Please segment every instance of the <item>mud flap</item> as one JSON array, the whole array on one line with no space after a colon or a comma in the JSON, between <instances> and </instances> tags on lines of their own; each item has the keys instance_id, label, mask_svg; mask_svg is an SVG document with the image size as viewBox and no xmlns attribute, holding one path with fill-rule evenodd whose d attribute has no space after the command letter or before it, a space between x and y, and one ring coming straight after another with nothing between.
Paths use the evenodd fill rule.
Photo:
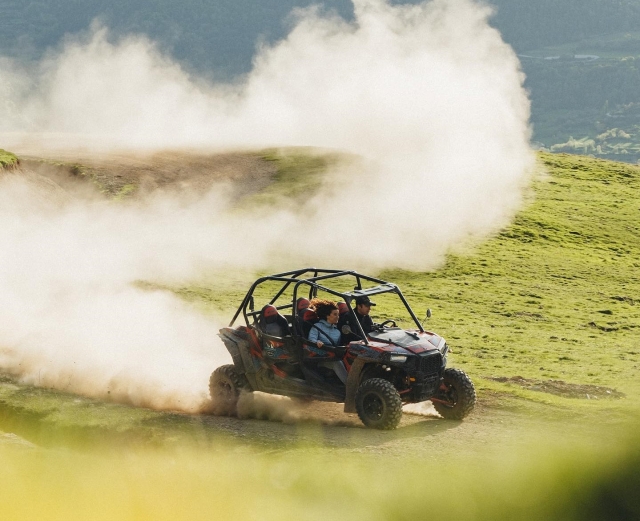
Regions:
<instances>
[{"instance_id":1,"label":"mud flap","mask_svg":"<svg viewBox=\"0 0 640 521\"><path fill-rule=\"evenodd\" d=\"M219 334L231 356L237 371L240 374L250 373L252 375L256 373L256 369L251 359L249 342L236 334L233 330L227 329L222 329Z\"/></svg>"},{"instance_id":2,"label":"mud flap","mask_svg":"<svg viewBox=\"0 0 640 521\"><path fill-rule=\"evenodd\" d=\"M352 365L347 379L345 403L344 408L344 413L357 413L355 401L356 395L360 382L362 370L367 362L361 358L357 358Z\"/></svg>"}]
</instances>

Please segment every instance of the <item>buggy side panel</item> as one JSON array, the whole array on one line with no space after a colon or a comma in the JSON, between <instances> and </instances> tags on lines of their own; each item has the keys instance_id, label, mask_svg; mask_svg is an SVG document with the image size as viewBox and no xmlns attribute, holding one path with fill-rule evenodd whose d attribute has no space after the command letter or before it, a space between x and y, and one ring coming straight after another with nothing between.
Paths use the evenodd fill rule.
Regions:
<instances>
[{"instance_id":1,"label":"buggy side panel","mask_svg":"<svg viewBox=\"0 0 640 521\"><path fill-rule=\"evenodd\" d=\"M256 377L257 369L250 354L251 348L251 337L246 331L241 328L236 329L224 328L220 330L219 335L232 357L233 362L236 369L239 374L244 374L249 382L253 390L257 389Z\"/></svg>"}]
</instances>

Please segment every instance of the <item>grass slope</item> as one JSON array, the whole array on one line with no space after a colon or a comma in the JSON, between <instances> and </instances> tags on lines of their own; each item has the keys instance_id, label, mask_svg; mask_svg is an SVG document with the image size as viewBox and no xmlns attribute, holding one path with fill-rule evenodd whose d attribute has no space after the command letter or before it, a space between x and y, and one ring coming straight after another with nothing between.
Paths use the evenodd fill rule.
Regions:
<instances>
[{"instance_id":1,"label":"grass slope","mask_svg":"<svg viewBox=\"0 0 640 521\"><path fill-rule=\"evenodd\" d=\"M449 338L455 352L455 361L471 373L480 376L521 376L537 379L560 379L581 384L605 385L621 389L634 403L639 390L640 276L640 224L637 218L640 207L640 168L582 157L542 154L541 158L549 175L535 182L535 200L519 214L511 226L467 255L451 256L441 270L420 275L389 271L383 275L395 280L404 279L407 293L423 305L430 301L437 313L433 326Z\"/></svg>"}]
</instances>

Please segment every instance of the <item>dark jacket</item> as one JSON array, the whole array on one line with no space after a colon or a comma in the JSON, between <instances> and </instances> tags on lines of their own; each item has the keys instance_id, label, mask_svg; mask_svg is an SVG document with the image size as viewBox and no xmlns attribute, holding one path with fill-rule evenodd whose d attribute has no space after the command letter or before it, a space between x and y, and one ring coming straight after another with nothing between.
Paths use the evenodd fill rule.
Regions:
<instances>
[{"instance_id":1,"label":"dark jacket","mask_svg":"<svg viewBox=\"0 0 640 521\"><path fill-rule=\"evenodd\" d=\"M360 323L365 334L367 335L372 331L373 327L373 322L370 316L368 315L361 315L356 311L355 310L355 314L357 318Z\"/></svg>"}]
</instances>

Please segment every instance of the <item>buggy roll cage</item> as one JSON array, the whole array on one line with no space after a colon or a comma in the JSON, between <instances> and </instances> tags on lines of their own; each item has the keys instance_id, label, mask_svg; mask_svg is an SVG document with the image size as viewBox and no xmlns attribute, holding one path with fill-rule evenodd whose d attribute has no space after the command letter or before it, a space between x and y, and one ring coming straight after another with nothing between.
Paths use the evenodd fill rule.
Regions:
<instances>
[{"instance_id":1,"label":"buggy roll cage","mask_svg":"<svg viewBox=\"0 0 640 521\"><path fill-rule=\"evenodd\" d=\"M277 310L292 308L292 320L296 322L297 316L296 302L303 286L309 286L308 299L315 297L320 290L339 297L345 301L349 309L353 324L357 325L359 336L368 344L367 337L355 315L351 302L361 296L370 296L385 293L395 293L399 297L420 331L424 333L424 328L416 316L397 285L352 271L311 268L296 270L258 278L251 286L228 326L232 327L242 312L247 328L256 322L261 310L255 310L253 295L257 287L264 282L271 281L282 282L282 287L270 301L268 305L273 305L293 283L293 298L290 304L275 306ZM356 285L353 291L341 292L323 286L318 282L340 277L351 277L355 279ZM362 281L372 282L378 285L366 289L362 287ZM297 336L294 330L294 336Z\"/></svg>"}]
</instances>

